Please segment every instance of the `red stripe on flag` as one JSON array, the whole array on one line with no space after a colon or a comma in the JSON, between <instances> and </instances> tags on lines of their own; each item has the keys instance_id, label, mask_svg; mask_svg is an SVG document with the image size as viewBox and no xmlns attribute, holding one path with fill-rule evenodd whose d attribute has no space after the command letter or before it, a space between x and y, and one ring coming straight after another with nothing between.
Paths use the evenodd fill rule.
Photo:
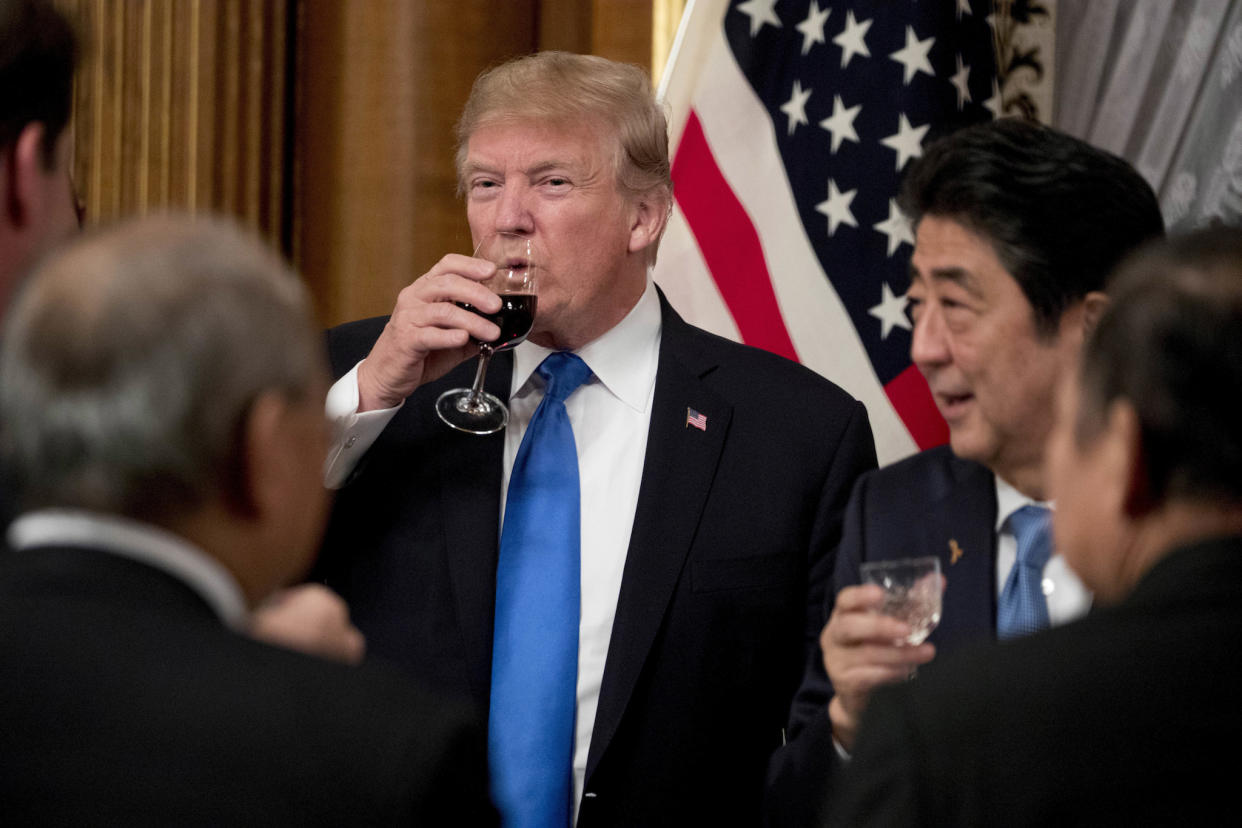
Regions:
<instances>
[{"instance_id":1,"label":"red stripe on flag","mask_svg":"<svg viewBox=\"0 0 1242 828\"><path fill-rule=\"evenodd\" d=\"M915 366L911 365L885 386L887 396L921 451L948 442L949 434L947 425L937 409L925 379Z\"/></svg>"},{"instance_id":2,"label":"red stripe on flag","mask_svg":"<svg viewBox=\"0 0 1242 828\"><path fill-rule=\"evenodd\" d=\"M672 174L675 184L675 195L710 272L737 326L743 342L798 361L798 355L786 328L778 306L759 237L746 211L724 178L711 151L696 113L691 110L674 160Z\"/></svg>"}]
</instances>

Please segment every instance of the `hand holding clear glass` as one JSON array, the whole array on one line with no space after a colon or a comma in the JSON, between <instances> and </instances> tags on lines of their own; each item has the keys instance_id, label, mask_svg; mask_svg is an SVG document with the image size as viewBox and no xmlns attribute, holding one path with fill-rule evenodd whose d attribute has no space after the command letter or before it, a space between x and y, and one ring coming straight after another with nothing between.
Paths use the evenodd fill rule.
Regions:
<instances>
[{"instance_id":1,"label":"hand holding clear glass","mask_svg":"<svg viewBox=\"0 0 1242 828\"><path fill-rule=\"evenodd\" d=\"M536 309L536 291L537 275L541 258L534 243L529 237L510 233L493 233L484 238L475 250L474 257L488 260L496 265L496 273L482 284L501 297L502 307L496 314L483 313L465 302L459 304L491 321L501 329L500 336L492 342L479 342L480 357L472 387L452 389L441 394L436 403L437 414L445 423L456 430L481 435L491 434L504 429L508 421L508 409L499 398L482 390L491 356L497 351L516 346L526 338L532 328Z\"/></svg>"},{"instance_id":2,"label":"hand holding clear glass","mask_svg":"<svg viewBox=\"0 0 1242 828\"><path fill-rule=\"evenodd\" d=\"M881 613L901 620L910 626L911 633L894 644L914 646L922 643L935 628L940 620L942 587L939 559L933 556L918 558L867 562L860 565L862 583L879 585L885 592Z\"/></svg>"}]
</instances>

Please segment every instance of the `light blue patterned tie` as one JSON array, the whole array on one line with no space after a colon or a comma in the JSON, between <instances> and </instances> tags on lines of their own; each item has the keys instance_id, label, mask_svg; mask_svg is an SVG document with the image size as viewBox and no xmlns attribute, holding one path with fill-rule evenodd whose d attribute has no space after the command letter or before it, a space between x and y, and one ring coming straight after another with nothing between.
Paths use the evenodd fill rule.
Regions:
<instances>
[{"instance_id":1,"label":"light blue patterned tie","mask_svg":"<svg viewBox=\"0 0 1242 828\"><path fill-rule=\"evenodd\" d=\"M498 560L488 741L492 791L505 828L566 828L570 825L580 598L580 491L575 440L563 401L591 375L589 367L575 354L563 352L549 355L536 371L546 382L545 395L525 432L510 477Z\"/></svg>"},{"instance_id":2,"label":"light blue patterned tie","mask_svg":"<svg viewBox=\"0 0 1242 828\"><path fill-rule=\"evenodd\" d=\"M1043 570L1052 553L1049 509L1027 504L1009 516L1007 523L1017 542L1017 557L1002 590L998 604L997 628L998 636L1003 639L1026 635L1048 627L1049 621L1047 604L1042 587Z\"/></svg>"}]
</instances>

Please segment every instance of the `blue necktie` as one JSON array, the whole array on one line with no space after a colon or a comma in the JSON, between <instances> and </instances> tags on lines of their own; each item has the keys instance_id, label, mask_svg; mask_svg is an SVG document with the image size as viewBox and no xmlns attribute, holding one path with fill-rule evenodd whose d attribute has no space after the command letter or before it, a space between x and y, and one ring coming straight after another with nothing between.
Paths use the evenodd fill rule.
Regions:
<instances>
[{"instance_id":1,"label":"blue necktie","mask_svg":"<svg viewBox=\"0 0 1242 828\"><path fill-rule=\"evenodd\" d=\"M584 362L571 352L549 355L536 371L546 382L545 394L524 435L510 477L498 560L488 741L492 792L506 828L566 828L570 825L580 598L580 499L577 452L564 400L592 374Z\"/></svg>"},{"instance_id":2,"label":"blue necktie","mask_svg":"<svg viewBox=\"0 0 1242 828\"><path fill-rule=\"evenodd\" d=\"M1042 587L1043 570L1052 553L1049 509L1026 504L1008 518L1008 524L1017 541L1017 557L1002 590L998 604L997 628L998 636L1003 639L1026 635L1048 627L1049 623L1047 604Z\"/></svg>"}]
</instances>

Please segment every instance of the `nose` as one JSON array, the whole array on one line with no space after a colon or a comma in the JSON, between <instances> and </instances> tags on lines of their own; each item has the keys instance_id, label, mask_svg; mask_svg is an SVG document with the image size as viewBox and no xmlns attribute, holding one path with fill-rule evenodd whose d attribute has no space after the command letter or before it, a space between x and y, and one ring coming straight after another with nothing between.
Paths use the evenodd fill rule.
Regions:
<instances>
[{"instance_id":1,"label":"nose","mask_svg":"<svg viewBox=\"0 0 1242 828\"><path fill-rule=\"evenodd\" d=\"M911 359L926 377L932 369L950 362L950 350L948 346L948 339L942 312L934 302L926 302L914 322L911 344Z\"/></svg>"},{"instance_id":2,"label":"nose","mask_svg":"<svg viewBox=\"0 0 1242 828\"><path fill-rule=\"evenodd\" d=\"M499 232L522 233L534 232L533 217L530 207L531 191L528 185L524 183L512 182L505 185L498 202L495 217L495 230Z\"/></svg>"}]
</instances>

